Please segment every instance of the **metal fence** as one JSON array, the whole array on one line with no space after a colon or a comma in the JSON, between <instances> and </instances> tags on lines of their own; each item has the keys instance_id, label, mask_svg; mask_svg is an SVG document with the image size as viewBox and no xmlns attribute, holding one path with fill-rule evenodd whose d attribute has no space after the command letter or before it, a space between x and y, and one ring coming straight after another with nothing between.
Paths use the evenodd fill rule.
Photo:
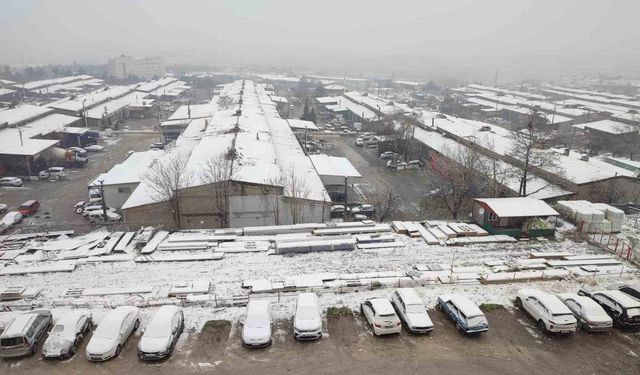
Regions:
<instances>
[{"instance_id":1,"label":"metal fence","mask_svg":"<svg viewBox=\"0 0 640 375\"><path fill-rule=\"evenodd\" d=\"M632 244L614 234L603 232L600 225L589 224L581 220L577 227L578 232L582 238L586 239L589 242L612 253L625 260L634 262L638 262L638 255Z\"/></svg>"}]
</instances>

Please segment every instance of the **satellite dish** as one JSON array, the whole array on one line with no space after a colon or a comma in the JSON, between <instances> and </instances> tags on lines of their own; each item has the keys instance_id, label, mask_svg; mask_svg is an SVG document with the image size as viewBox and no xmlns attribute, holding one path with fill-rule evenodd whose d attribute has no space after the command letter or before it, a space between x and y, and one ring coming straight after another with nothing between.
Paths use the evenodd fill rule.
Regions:
<instances>
[{"instance_id":1,"label":"satellite dish","mask_svg":"<svg viewBox=\"0 0 640 375\"><path fill-rule=\"evenodd\" d=\"M485 212L484 208L480 207L482 208L479 208L479 211L478 211L480 215L483 215Z\"/></svg>"}]
</instances>

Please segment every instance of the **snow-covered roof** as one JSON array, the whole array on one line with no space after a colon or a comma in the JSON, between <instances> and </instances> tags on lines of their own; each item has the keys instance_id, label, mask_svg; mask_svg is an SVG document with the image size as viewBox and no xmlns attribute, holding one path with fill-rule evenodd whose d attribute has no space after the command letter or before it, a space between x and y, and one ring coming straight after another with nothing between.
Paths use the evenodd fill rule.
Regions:
<instances>
[{"instance_id":1,"label":"snow-covered roof","mask_svg":"<svg viewBox=\"0 0 640 375\"><path fill-rule=\"evenodd\" d=\"M322 104L333 104L333 103L337 104L339 100L339 97L335 97L331 96L329 97L316 97L316 101L317 101Z\"/></svg>"},{"instance_id":2,"label":"snow-covered roof","mask_svg":"<svg viewBox=\"0 0 640 375\"><path fill-rule=\"evenodd\" d=\"M84 80L93 79L94 77L87 75L79 75L75 76L70 76L57 78L34 81L29 82L24 84L23 86L25 90L33 90L40 89L57 84L63 84L72 82L80 80Z\"/></svg>"},{"instance_id":3,"label":"snow-covered roof","mask_svg":"<svg viewBox=\"0 0 640 375\"><path fill-rule=\"evenodd\" d=\"M546 152L557 154L555 159L556 163L562 170L562 177L576 184L582 184L621 176L634 177L634 172L605 162L591 157L586 160L582 160L583 154L571 149L569 155L564 155L564 149L560 149L552 148Z\"/></svg>"},{"instance_id":4,"label":"snow-covered roof","mask_svg":"<svg viewBox=\"0 0 640 375\"><path fill-rule=\"evenodd\" d=\"M382 298L370 298L369 301L375 310L378 315L388 315L395 314L395 310L393 308L391 304L388 299Z\"/></svg>"},{"instance_id":5,"label":"snow-covered roof","mask_svg":"<svg viewBox=\"0 0 640 375\"><path fill-rule=\"evenodd\" d=\"M468 318L479 316L485 316L475 303L465 296L458 294L450 294L438 297L445 301L450 301Z\"/></svg>"},{"instance_id":6,"label":"snow-covered roof","mask_svg":"<svg viewBox=\"0 0 640 375\"><path fill-rule=\"evenodd\" d=\"M80 113L83 109L87 110L91 108L99 106L102 107L101 104L112 101L125 95L132 92L133 88L129 86L113 86L94 91L89 93L77 96L74 98L67 98L47 105L48 107L68 111L74 111Z\"/></svg>"},{"instance_id":7,"label":"snow-covered roof","mask_svg":"<svg viewBox=\"0 0 640 375\"><path fill-rule=\"evenodd\" d=\"M135 152L128 156L125 160L111 168L108 172L100 174L89 183L89 186L98 185L100 180L105 185L115 185L122 184L139 183L142 177L149 169L154 161L161 157L165 152L161 150L152 149L140 152Z\"/></svg>"},{"instance_id":8,"label":"snow-covered roof","mask_svg":"<svg viewBox=\"0 0 640 375\"><path fill-rule=\"evenodd\" d=\"M553 208L543 201L541 200L528 197L514 197L512 198L478 198L473 200L483 203L493 211L497 216L502 218L511 217L536 217L555 216L560 215Z\"/></svg>"},{"instance_id":9,"label":"snow-covered roof","mask_svg":"<svg viewBox=\"0 0 640 375\"><path fill-rule=\"evenodd\" d=\"M270 95L271 100L277 103L282 103L287 104L288 102L288 100L284 97L272 95Z\"/></svg>"},{"instance_id":10,"label":"snow-covered roof","mask_svg":"<svg viewBox=\"0 0 640 375\"><path fill-rule=\"evenodd\" d=\"M338 84L333 83L333 84L328 85L324 87L327 90L336 90L334 91L346 90L346 87Z\"/></svg>"},{"instance_id":11,"label":"snow-covered roof","mask_svg":"<svg viewBox=\"0 0 640 375\"><path fill-rule=\"evenodd\" d=\"M33 139L55 132L66 132L67 126L79 121L81 118L56 113L52 113L20 126L19 128L7 128L0 130L0 154L21 155L29 156L38 154L50 147L59 143L59 140L41 139ZM2 115L5 111L0 113Z\"/></svg>"},{"instance_id":12,"label":"snow-covered roof","mask_svg":"<svg viewBox=\"0 0 640 375\"><path fill-rule=\"evenodd\" d=\"M28 104L23 104L10 109L5 110L0 112L0 124L6 123L10 126L17 125L38 117L42 116L48 113L52 113L53 109L45 107Z\"/></svg>"},{"instance_id":13,"label":"snow-covered roof","mask_svg":"<svg viewBox=\"0 0 640 375\"><path fill-rule=\"evenodd\" d=\"M17 91L10 89L4 88L0 88L0 95L5 95L14 93Z\"/></svg>"},{"instance_id":14,"label":"snow-covered roof","mask_svg":"<svg viewBox=\"0 0 640 375\"><path fill-rule=\"evenodd\" d=\"M350 177L359 178L362 176L346 157L337 157L324 154L318 154L309 156L316 170L320 176L329 176Z\"/></svg>"},{"instance_id":15,"label":"snow-covered roof","mask_svg":"<svg viewBox=\"0 0 640 375\"><path fill-rule=\"evenodd\" d=\"M518 292L528 296L531 296L536 298L548 309L550 313L555 314L572 314L566 305L556 296L552 294L536 289L528 288L519 290Z\"/></svg>"},{"instance_id":16,"label":"snow-covered roof","mask_svg":"<svg viewBox=\"0 0 640 375\"><path fill-rule=\"evenodd\" d=\"M159 79L146 82L140 84L136 87L136 91L147 92L151 92L159 89L170 84L171 83L177 81L177 79L172 77L164 77Z\"/></svg>"},{"instance_id":17,"label":"snow-covered roof","mask_svg":"<svg viewBox=\"0 0 640 375\"><path fill-rule=\"evenodd\" d=\"M246 81L243 90L242 80L225 85L220 94L230 96L237 102L242 98L242 110L239 117L236 112L237 107L226 109L218 109L216 98L204 107L212 112L212 116L206 119L209 123L200 136L183 134L176 141L176 146L169 151L165 157L179 154L188 159L186 168L193 178L188 187L199 186L210 182L202 179L202 170L211 161L224 156L233 145L237 153L235 181L256 184L281 183L294 172L297 179L303 180L310 195L305 199L323 201L328 195L323 184L310 159L304 152L286 120L281 118L277 112L276 105L268 96L262 85L256 84L252 81ZM150 188L143 180L124 205L123 209L154 203L154 198L149 194ZM292 193L285 186L284 193L285 197ZM234 130L237 123L238 131Z\"/></svg>"},{"instance_id":18,"label":"snow-covered roof","mask_svg":"<svg viewBox=\"0 0 640 375\"><path fill-rule=\"evenodd\" d=\"M86 110L86 118L101 119L104 115L109 116L116 112L117 112L128 106L135 106L148 107L154 101L150 99L146 99L146 93L138 92L132 92L116 99L107 101L95 106L88 110Z\"/></svg>"},{"instance_id":19,"label":"snow-covered roof","mask_svg":"<svg viewBox=\"0 0 640 375\"><path fill-rule=\"evenodd\" d=\"M217 103L209 103L205 104L185 105L181 106L167 119L169 120L186 119L192 118L190 119L203 118L210 117L214 115L218 108Z\"/></svg>"},{"instance_id":20,"label":"snow-covered roof","mask_svg":"<svg viewBox=\"0 0 640 375\"><path fill-rule=\"evenodd\" d=\"M104 81L100 79L91 77L87 79L81 79L73 82L56 84L32 91L37 91L40 93L48 93L69 92L73 92L80 91L86 86L90 87L97 86L104 84Z\"/></svg>"},{"instance_id":21,"label":"snow-covered roof","mask_svg":"<svg viewBox=\"0 0 640 375\"><path fill-rule=\"evenodd\" d=\"M2 333L2 337L10 337L23 334L25 327L38 315L31 313L27 313L16 316L9 325Z\"/></svg>"},{"instance_id":22,"label":"snow-covered roof","mask_svg":"<svg viewBox=\"0 0 640 375\"><path fill-rule=\"evenodd\" d=\"M573 126L577 128L583 129L596 130L598 131L616 135L622 134L626 134L639 131L636 127L628 124L614 121L612 120L606 119L599 121L574 125Z\"/></svg>"},{"instance_id":23,"label":"snow-covered roof","mask_svg":"<svg viewBox=\"0 0 640 375\"><path fill-rule=\"evenodd\" d=\"M311 121L304 120L298 119L286 119L287 122L291 128L291 129L298 130L306 130L317 131L318 127Z\"/></svg>"},{"instance_id":24,"label":"snow-covered roof","mask_svg":"<svg viewBox=\"0 0 640 375\"><path fill-rule=\"evenodd\" d=\"M153 316L153 317L149 322L145 330L144 335L146 336L155 337L170 336L171 332L172 325L172 321L176 313L182 309L178 306L166 305L161 307Z\"/></svg>"}]
</instances>

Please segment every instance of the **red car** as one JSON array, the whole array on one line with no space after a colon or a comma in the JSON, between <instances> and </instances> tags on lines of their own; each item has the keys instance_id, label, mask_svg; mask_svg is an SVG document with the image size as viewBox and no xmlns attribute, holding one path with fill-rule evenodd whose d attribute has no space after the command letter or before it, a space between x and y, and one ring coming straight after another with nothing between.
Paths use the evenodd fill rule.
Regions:
<instances>
[{"instance_id":1,"label":"red car","mask_svg":"<svg viewBox=\"0 0 640 375\"><path fill-rule=\"evenodd\" d=\"M18 212L19 212L24 216L28 216L34 214L39 208L40 207L40 203L36 200L30 200L25 202L18 208Z\"/></svg>"}]
</instances>

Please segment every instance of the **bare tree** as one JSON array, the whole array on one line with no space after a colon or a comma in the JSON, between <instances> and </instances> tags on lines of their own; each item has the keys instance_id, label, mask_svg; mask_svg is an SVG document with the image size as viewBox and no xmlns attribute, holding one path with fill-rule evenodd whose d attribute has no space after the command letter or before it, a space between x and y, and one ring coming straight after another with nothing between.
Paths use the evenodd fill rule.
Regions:
<instances>
[{"instance_id":1,"label":"bare tree","mask_svg":"<svg viewBox=\"0 0 640 375\"><path fill-rule=\"evenodd\" d=\"M306 200L309 196L311 192L304 177L297 174L294 168L291 168L288 173L284 176L284 190L285 196L289 197L290 201L289 207L292 220L292 224L295 224L304 222L304 209L306 205Z\"/></svg>"},{"instance_id":2,"label":"bare tree","mask_svg":"<svg viewBox=\"0 0 640 375\"><path fill-rule=\"evenodd\" d=\"M217 218L220 223L221 227L229 227L230 203L230 198L233 192L233 181L236 177L240 169L240 165L236 163L233 157L234 153L228 151L224 153L212 158L207 161L200 171L200 177L203 183L209 185L211 190L211 195L204 203L210 205L212 209L213 216Z\"/></svg>"},{"instance_id":3,"label":"bare tree","mask_svg":"<svg viewBox=\"0 0 640 375\"><path fill-rule=\"evenodd\" d=\"M488 183L484 191L484 196L492 197L501 197L505 192L509 179L513 178L513 167L509 164L499 159L488 156L480 156L480 169L482 173L487 179ZM479 142L483 148L490 150L495 149L495 144L492 139L478 136Z\"/></svg>"},{"instance_id":4,"label":"bare tree","mask_svg":"<svg viewBox=\"0 0 640 375\"><path fill-rule=\"evenodd\" d=\"M548 135L541 131L538 127L547 121L537 111L533 111L529 118L526 127L519 131L513 131L511 138L511 145L507 155L515 160L515 169L514 174L519 180L519 189L518 194L521 196L527 196L547 187L545 186L541 187L535 191L529 191L527 186L528 182L535 178L533 171L537 169L545 170L549 172L560 172L561 170L557 163L557 157L555 153L542 150L544 143L548 141Z\"/></svg>"},{"instance_id":5,"label":"bare tree","mask_svg":"<svg viewBox=\"0 0 640 375\"><path fill-rule=\"evenodd\" d=\"M192 174L186 169L187 162L187 158L177 154L173 155L169 155L165 158L159 159L153 164L148 172L143 176L143 180L148 184L152 198L160 202L166 202L171 212L175 226L179 229L181 228L181 202L185 192L185 188L189 186L192 180Z\"/></svg>"},{"instance_id":6,"label":"bare tree","mask_svg":"<svg viewBox=\"0 0 640 375\"><path fill-rule=\"evenodd\" d=\"M481 180L481 175L479 171L481 164L481 155L474 149L458 144L454 149L445 149L441 155L433 154L427 164L427 179L426 184L428 191L428 197L431 199L439 199L445 206L454 219L457 219L463 206L470 203L471 199L477 196L480 190Z\"/></svg>"},{"instance_id":7,"label":"bare tree","mask_svg":"<svg viewBox=\"0 0 640 375\"><path fill-rule=\"evenodd\" d=\"M235 105L235 101L231 96L227 95L222 95L218 97L218 101L217 102L220 109L228 109Z\"/></svg>"},{"instance_id":8,"label":"bare tree","mask_svg":"<svg viewBox=\"0 0 640 375\"><path fill-rule=\"evenodd\" d=\"M386 186L384 190L370 198L370 202L374 208L375 217L377 221L382 222L393 217L398 208L400 202L398 197L393 190L392 186Z\"/></svg>"},{"instance_id":9,"label":"bare tree","mask_svg":"<svg viewBox=\"0 0 640 375\"><path fill-rule=\"evenodd\" d=\"M282 196L284 181L283 177L279 176L266 180L262 188L263 192L267 199L269 206L269 210L275 225L280 225L281 223Z\"/></svg>"}]
</instances>

